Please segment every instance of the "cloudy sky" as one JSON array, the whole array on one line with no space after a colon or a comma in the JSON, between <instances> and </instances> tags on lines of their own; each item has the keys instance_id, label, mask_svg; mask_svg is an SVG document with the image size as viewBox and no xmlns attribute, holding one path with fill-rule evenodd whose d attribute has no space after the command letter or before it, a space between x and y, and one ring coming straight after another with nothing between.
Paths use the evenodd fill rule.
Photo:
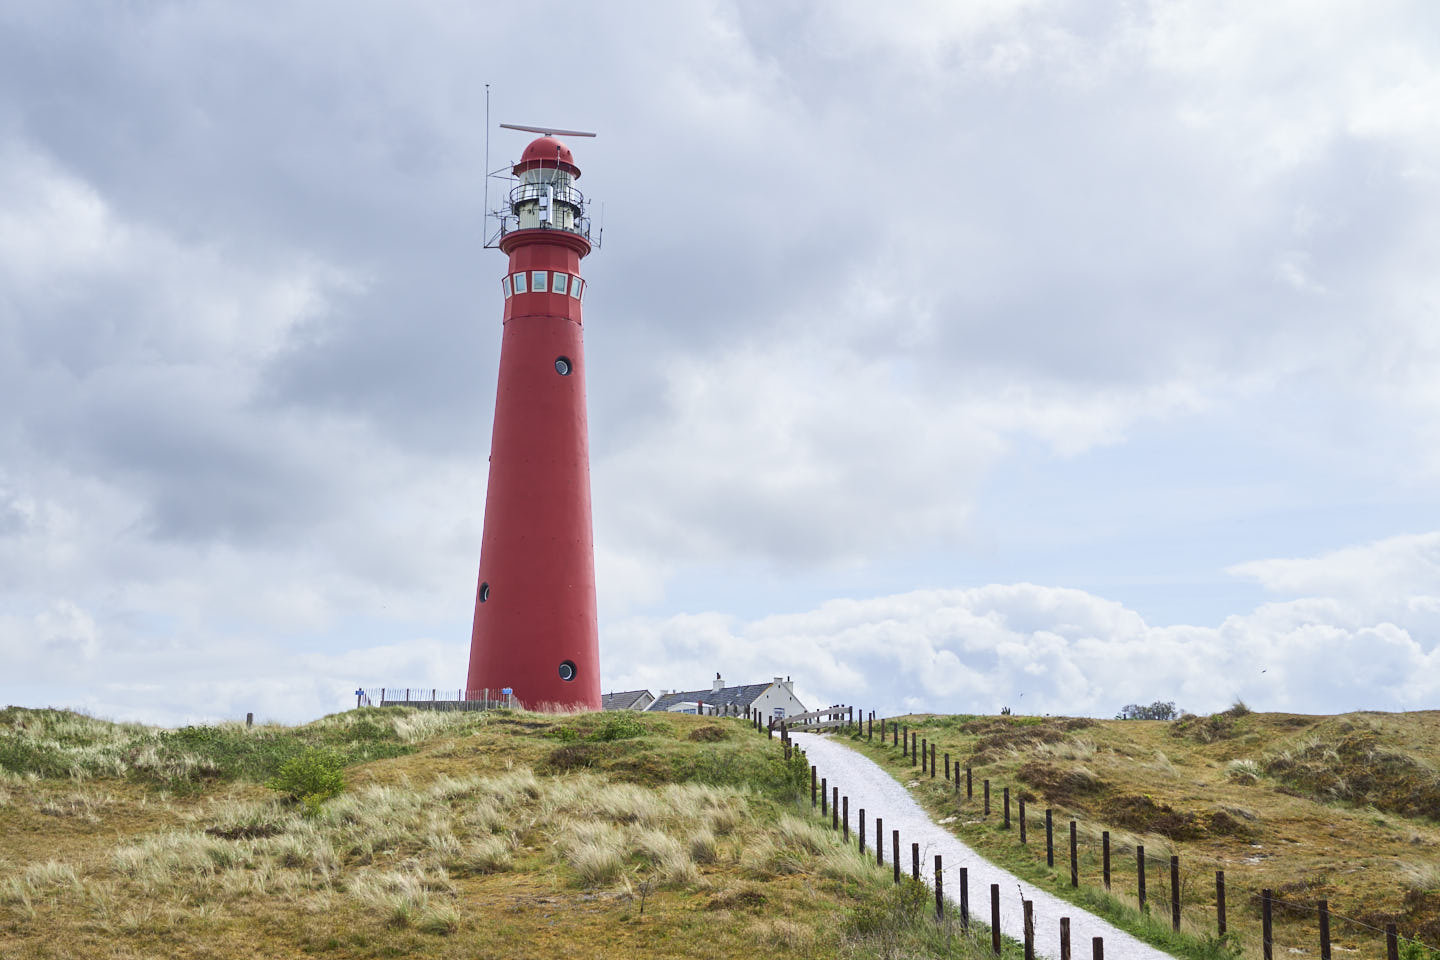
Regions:
<instances>
[{"instance_id":1,"label":"cloudy sky","mask_svg":"<svg viewBox=\"0 0 1440 960\"><path fill-rule=\"evenodd\" d=\"M483 247L486 83L494 120L598 129L574 145L587 192L605 207L604 249L587 259L586 338L604 688L672 689L793 674L802 699L875 708L1111 714L1131 700L1315 712L1440 707L1440 9L1407 2L1056 2L317 3L18 2L0 6L0 700L171 723L243 715L299 721L345 706L355 685L460 686L466 668L498 356L503 256ZM528 136L494 131L492 167L517 157Z\"/></svg>"}]
</instances>

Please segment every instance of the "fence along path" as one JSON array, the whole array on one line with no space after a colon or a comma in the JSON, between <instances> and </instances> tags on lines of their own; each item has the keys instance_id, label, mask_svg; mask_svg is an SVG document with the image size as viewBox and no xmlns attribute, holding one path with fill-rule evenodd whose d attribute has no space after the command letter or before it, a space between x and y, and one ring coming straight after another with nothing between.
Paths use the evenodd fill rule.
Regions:
<instances>
[{"instance_id":1,"label":"fence along path","mask_svg":"<svg viewBox=\"0 0 1440 960\"><path fill-rule=\"evenodd\" d=\"M1000 930L1020 942L1025 939L1024 901L1033 902L1032 929L1037 955L1060 959L1060 920L1068 917L1072 949L1077 957L1089 953L1080 945L1089 945L1093 938L1103 937L1106 960L1171 960L1169 955L1095 916L1024 881L990 863L941 826L933 822L904 787L870 759L824 736L797 732L788 734L830 785L841 784L852 815L863 807L869 820L883 817L886 835L897 829L905 851L914 842L920 846L920 872L922 880L933 887L933 862L936 854L943 857L945 899L958 905L960 896L959 869L967 868L970 912L983 922L988 919L990 887L1000 885Z\"/></svg>"},{"instance_id":2,"label":"fence along path","mask_svg":"<svg viewBox=\"0 0 1440 960\"><path fill-rule=\"evenodd\" d=\"M1183 865L1178 854L1162 857L1147 853L1143 844L1135 844L1133 858L1125 846L1112 847L1109 830L1099 830L1101 882L1108 892L1113 886L1133 887L1140 909L1147 912L1150 898L1169 910L1172 930L1182 931L1182 912L1194 926L1196 912L1204 918L1203 924L1213 923L1218 936L1228 935L1226 900L1240 907L1242 917L1257 909L1258 930L1251 933L1259 938L1264 960L1273 960L1277 947L1304 954L1309 948L1281 945L1274 937L1274 921L1282 916L1293 921L1314 916L1320 960L1332 960L1333 951L1357 952L1356 946L1344 946L1331 934L1336 923L1350 930L1352 943L1376 933L1383 937L1386 960L1401 960L1402 948L1419 956L1440 960L1440 950L1414 937L1400 937L1397 922L1388 922L1382 927L1331 910L1327 899L1293 902L1275 896L1272 888L1248 889L1225 882L1224 860L1200 858L1205 865L1197 871L1194 856ZM976 786L971 767L963 766L947 752L944 756L945 782L954 784L956 803L966 815L978 804L980 821L1003 818L1004 831L1012 830L1012 790L986 778ZM922 776L937 777L937 748L906 725L880 718L880 744L885 747L887 736ZM1042 820L1032 823L1023 798L1018 797L1018 840L1039 854L1042 847L1048 867L1056 868L1054 809L1044 807ZM1077 819L1069 819L1068 858L1064 836L1060 837L1061 859L1068 859L1071 888L1080 887L1083 872L1088 883L1094 883L1094 828L1085 841ZM875 718L873 711L858 729L869 740L873 740ZM1043 834L1043 839L1027 840L1027 828L1033 825ZM1206 896L1210 869L1214 879L1213 901ZM1091 870L1082 872L1081 862L1088 859ZM959 791L964 770L964 795Z\"/></svg>"}]
</instances>

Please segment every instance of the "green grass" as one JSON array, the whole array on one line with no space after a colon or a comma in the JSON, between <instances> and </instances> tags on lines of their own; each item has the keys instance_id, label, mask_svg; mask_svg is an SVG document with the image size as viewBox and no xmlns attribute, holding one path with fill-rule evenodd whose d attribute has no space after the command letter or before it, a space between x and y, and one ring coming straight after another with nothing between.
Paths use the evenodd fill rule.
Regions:
<instances>
[{"instance_id":1,"label":"green grass","mask_svg":"<svg viewBox=\"0 0 1440 960\"><path fill-rule=\"evenodd\" d=\"M97 778L125 779L181 792L192 791L205 782L262 782L275 776L286 762L320 748L346 766L403 755L415 749L405 741L406 728L395 711L372 708L336 715L299 728L265 725L250 727L237 723L208 726L189 726L171 730L104 721L68 711L11 707L0 711L0 771L17 776L35 775L44 778L82 780Z\"/></svg>"}]
</instances>

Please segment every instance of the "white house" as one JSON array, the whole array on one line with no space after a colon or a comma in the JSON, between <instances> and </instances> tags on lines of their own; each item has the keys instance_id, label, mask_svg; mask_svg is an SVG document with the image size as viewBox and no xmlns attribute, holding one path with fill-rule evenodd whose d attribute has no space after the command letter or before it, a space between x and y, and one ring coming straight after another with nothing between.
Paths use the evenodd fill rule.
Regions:
<instances>
[{"instance_id":1,"label":"white house","mask_svg":"<svg viewBox=\"0 0 1440 960\"><path fill-rule=\"evenodd\" d=\"M766 720L781 720L807 711L806 707L794 696L792 678L775 677L771 682L727 687L718 673L710 689L664 693L649 706L648 710L710 715L748 716L751 709L759 710Z\"/></svg>"}]
</instances>

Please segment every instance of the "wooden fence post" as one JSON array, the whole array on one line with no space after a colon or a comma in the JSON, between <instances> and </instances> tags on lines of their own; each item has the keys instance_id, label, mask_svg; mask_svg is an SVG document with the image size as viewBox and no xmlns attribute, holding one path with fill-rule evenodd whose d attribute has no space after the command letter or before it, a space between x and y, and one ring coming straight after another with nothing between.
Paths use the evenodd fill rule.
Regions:
<instances>
[{"instance_id":1,"label":"wooden fence post","mask_svg":"<svg viewBox=\"0 0 1440 960\"><path fill-rule=\"evenodd\" d=\"M991 897L991 930L992 952L998 958L1001 954L1001 940L1000 919L999 884L992 884L990 889Z\"/></svg>"},{"instance_id":2,"label":"wooden fence post","mask_svg":"<svg viewBox=\"0 0 1440 960\"><path fill-rule=\"evenodd\" d=\"M842 798L842 834L844 842L848 845L850 834L849 807L849 801L848 794Z\"/></svg>"},{"instance_id":3,"label":"wooden fence post","mask_svg":"<svg viewBox=\"0 0 1440 960\"><path fill-rule=\"evenodd\" d=\"M1053 809L1047 808L1045 812L1046 850L1047 866L1053 868L1054 864L1053 839Z\"/></svg>"},{"instance_id":4,"label":"wooden fence post","mask_svg":"<svg viewBox=\"0 0 1440 960\"><path fill-rule=\"evenodd\" d=\"M1111 887L1110 835L1109 831L1107 830L1102 832L1102 859L1103 883L1106 890L1109 891Z\"/></svg>"},{"instance_id":5,"label":"wooden fence post","mask_svg":"<svg viewBox=\"0 0 1440 960\"><path fill-rule=\"evenodd\" d=\"M1104 960L1104 956L1103 937L1094 937L1092 940L1092 960Z\"/></svg>"},{"instance_id":6,"label":"wooden fence post","mask_svg":"<svg viewBox=\"0 0 1440 960\"><path fill-rule=\"evenodd\" d=\"M246 724L247 728L253 727L253 712L247 712L246 719Z\"/></svg>"},{"instance_id":7,"label":"wooden fence post","mask_svg":"<svg viewBox=\"0 0 1440 960\"><path fill-rule=\"evenodd\" d=\"M1019 840L1023 844L1028 844L1027 833L1026 801L1022 798L1018 799Z\"/></svg>"},{"instance_id":8,"label":"wooden fence post","mask_svg":"<svg viewBox=\"0 0 1440 960\"><path fill-rule=\"evenodd\" d=\"M1318 905L1321 960L1331 960L1332 953L1331 948L1328 901L1321 899Z\"/></svg>"},{"instance_id":9,"label":"wooden fence post","mask_svg":"<svg viewBox=\"0 0 1440 960\"><path fill-rule=\"evenodd\" d=\"M1225 875L1223 870L1217 870L1215 875L1216 885L1217 931L1218 935L1222 937L1226 935L1227 930L1226 915Z\"/></svg>"},{"instance_id":10,"label":"wooden fence post","mask_svg":"<svg viewBox=\"0 0 1440 960\"><path fill-rule=\"evenodd\" d=\"M918 883L920 879L920 867L919 842L912 842L912 879Z\"/></svg>"},{"instance_id":11,"label":"wooden fence post","mask_svg":"<svg viewBox=\"0 0 1440 960\"><path fill-rule=\"evenodd\" d=\"M959 872L961 921L962 929L968 932L969 924L968 870L966 867L961 867Z\"/></svg>"},{"instance_id":12,"label":"wooden fence post","mask_svg":"<svg viewBox=\"0 0 1440 960\"><path fill-rule=\"evenodd\" d=\"M898 885L900 881L900 847L899 830L892 830L892 854L893 882Z\"/></svg>"},{"instance_id":13,"label":"wooden fence post","mask_svg":"<svg viewBox=\"0 0 1440 960\"><path fill-rule=\"evenodd\" d=\"M1392 923L1387 923L1385 929L1387 948L1387 960L1398 960L1399 956L1398 943L1398 933L1396 924ZM1269 948L1267 940L1267 952Z\"/></svg>"},{"instance_id":14,"label":"wooden fence post","mask_svg":"<svg viewBox=\"0 0 1440 960\"><path fill-rule=\"evenodd\" d=\"M932 779L936 777L936 771L937 767L936 760L936 745L932 743L930 747L930 776Z\"/></svg>"},{"instance_id":15,"label":"wooden fence post","mask_svg":"<svg viewBox=\"0 0 1440 960\"><path fill-rule=\"evenodd\" d=\"M945 752L944 756L945 760L946 778L947 782L951 780L951 769L950 756L949 752Z\"/></svg>"},{"instance_id":16,"label":"wooden fence post","mask_svg":"<svg viewBox=\"0 0 1440 960\"><path fill-rule=\"evenodd\" d=\"M817 766L811 765L811 789L812 809L817 806Z\"/></svg>"},{"instance_id":17,"label":"wooden fence post","mask_svg":"<svg viewBox=\"0 0 1440 960\"><path fill-rule=\"evenodd\" d=\"M1171 913L1173 931L1179 933L1181 924L1180 880L1179 857L1172 854L1170 861Z\"/></svg>"},{"instance_id":18,"label":"wooden fence post","mask_svg":"<svg viewBox=\"0 0 1440 960\"><path fill-rule=\"evenodd\" d=\"M921 769L922 775L927 771L929 754L928 738L922 738L921 743Z\"/></svg>"},{"instance_id":19,"label":"wooden fence post","mask_svg":"<svg viewBox=\"0 0 1440 960\"><path fill-rule=\"evenodd\" d=\"M832 788L833 794L831 807L832 825L832 829L839 830L839 809L840 805L839 798L838 786Z\"/></svg>"},{"instance_id":20,"label":"wooden fence post","mask_svg":"<svg viewBox=\"0 0 1440 960\"><path fill-rule=\"evenodd\" d=\"M820 809L822 817L828 815L828 780L822 777L820 789Z\"/></svg>"},{"instance_id":21,"label":"wooden fence post","mask_svg":"<svg viewBox=\"0 0 1440 960\"><path fill-rule=\"evenodd\" d=\"M990 814L990 782L988 778L983 781L983 796L984 804L983 808L984 816L988 817Z\"/></svg>"},{"instance_id":22,"label":"wooden fence post","mask_svg":"<svg viewBox=\"0 0 1440 960\"><path fill-rule=\"evenodd\" d=\"M1062 917L1059 922L1060 926L1060 956L1059 960L1071 960L1070 921L1069 917Z\"/></svg>"},{"instance_id":23,"label":"wooden fence post","mask_svg":"<svg viewBox=\"0 0 1440 960\"><path fill-rule=\"evenodd\" d=\"M1033 902L1029 900L1022 900L1024 955L1025 960L1035 960L1034 938Z\"/></svg>"},{"instance_id":24,"label":"wooden fence post","mask_svg":"<svg viewBox=\"0 0 1440 960\"><path fill-rule=\"evenodd\" d=\"M936 920L943 920L944 913L942 856L936 853L935 858L933 875L934 881ZM1328 953L1324 960L1329 960Z\"/></svg>"},{"instance_id":25,"label":"wooden fence post","mask_svg":"<svg viewBox=\"0 0 1440 960\"><path fill-rule=\"evenodd\" d=\"M1266 887L1262 892L1262 935L1263 955L1266 960L1273 960L1272 915L1272 891Z\"/></svg>"},{"instance_id":26,"label":"wooden fence post","mask_svg":"<svg viewBox=\"0 0 1440 960\"><path fill-rule=\"evenodd\" d=\"M973 798L973 786L972 769L968 765L965 769L966 777L966 793L967 799Z\"/></svg>"},{"instance_id":27,"label":"wooden fence post","mask_svg":"<svg viewBox=\"0 0 1440 960\"><path fill-rule=\"evenodd\" d=\"M900 729L901 738L904 742L902 749L902 757L909 758L910 742L910 735L907 726L902 725Z\"/></svg>"},{"instance_id":28,"label":"wooden fence post","mask_svg":"<svg viewBox=\"0 0 1440 960\"><path fill-rule=\"evenodd\" d=\"M1002 789L1003 797L1003 807L1004 815L1003 828L1008 831L1011 827L1011 815L1010 792L1009 786Z\"/></svg>"},{"instance_id":29,"label":"wooden fence post","mask_svg":"<svg viewBox=\"0 0 1440 960\"><path fill-rule=\"evenodd\" d=\"M1078 856L1077 833L1077 821L1072 819L1069 824L1070 874L1072 888L1078 888Z\"/></svg>"},{"instance_id":30,"label":"wooden fence post","mask_svg":"<svg viewBox=\"0 0 1440 960\"><path fill-rule=\"evenodd\" d=\"M875 820L875 832L876 866L884 866L884 847L883 818L877 817Z\"/></svg>"},{"instance_id":31,"label":"wooden fence post","mask_svg":"<svg viewBox=\"0 0 1440 960\"><path fill-rule=\"evenodd\" d=\"M1137 845L1136 849L1137 865L1137 892L1140 910L1147 911L1145 872L1145 857L1143 845Z\"/></svg>"},{"instance_id":32,"label":"wooden fence post","mask_svg":"<svg viewBox=\"0 0 1440 960\"><path fill-rule=\"evenodd\" d=\"M874 711L870 711L867 723L867 741L873 741L874 735ZM883 728L882 730L882 740L883 738Z\"/></svg>"}]
</instances>

